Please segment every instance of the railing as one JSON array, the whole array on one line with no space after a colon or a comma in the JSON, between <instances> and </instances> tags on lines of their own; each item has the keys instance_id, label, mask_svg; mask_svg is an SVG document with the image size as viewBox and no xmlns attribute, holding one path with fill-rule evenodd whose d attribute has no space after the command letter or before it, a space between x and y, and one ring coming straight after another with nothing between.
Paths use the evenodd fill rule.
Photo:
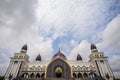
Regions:
<instances>
[{"instance_id":1,"label":"railing","mask_svg":"<svg viewBox=\"0 0 120 80\"><path fill-rule=\"evenodd\" d=\"M70 79L72 78L67 79L63 78L45 78L47 79L39 78L25 78L27 79L23 78L19 78L15 79L12 80L93 80L95 79L87 78L78 78L80 79L76 78L74 78Z\"/></svg>"}]
</instances>

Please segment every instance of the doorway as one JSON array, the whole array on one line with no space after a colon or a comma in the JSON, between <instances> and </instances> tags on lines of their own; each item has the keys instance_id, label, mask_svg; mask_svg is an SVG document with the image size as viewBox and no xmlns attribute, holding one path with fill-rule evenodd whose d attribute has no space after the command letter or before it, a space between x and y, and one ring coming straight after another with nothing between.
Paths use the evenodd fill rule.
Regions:
<instances>
[{"instance_id":1,"label":"doorway","mask_svg":"<svg viewBox=\"0 0 120 80\"><path fill-rule=\"evenodd\" d=\"M55 77L58 78L62 78L62 73L63 71L61 67L59 66L58 65L55 69Z\"/></svg>"},{"instance_id":2,"label":"doorway","mask_svg":"<svg viewBox=\"0 0 120 80\"><path fill-rule=\"evenodd\" d=\"M56 72L56 78L61 78L62 77L62 73L58 72Z\"/></svg>"}]
</instances>

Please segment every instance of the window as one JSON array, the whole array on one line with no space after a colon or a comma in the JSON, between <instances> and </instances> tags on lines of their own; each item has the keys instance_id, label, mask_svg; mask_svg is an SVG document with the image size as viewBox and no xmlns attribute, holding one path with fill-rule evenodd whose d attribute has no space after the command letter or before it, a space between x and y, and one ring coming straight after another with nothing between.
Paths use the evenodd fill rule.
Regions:
<instances>
[{"instance_id":1,"label":"window","mask_svg":"<svg viewBox=\"0 0 120 80\"><path fill-rule=\"evenodd\" d=\"M19 61L15 61L14 64L17 64L18 62Z\"/></svg>"}]
</instances>

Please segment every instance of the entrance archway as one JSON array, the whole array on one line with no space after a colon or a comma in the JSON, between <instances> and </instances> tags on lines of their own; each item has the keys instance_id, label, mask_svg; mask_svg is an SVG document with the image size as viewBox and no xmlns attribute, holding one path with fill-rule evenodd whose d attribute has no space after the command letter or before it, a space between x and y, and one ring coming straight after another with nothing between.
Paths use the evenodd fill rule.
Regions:
<instances>
[{"instance_id":1,"label":"entrance archway","mask_svg":"<svg viewBox=\"0 0 120 80\"><path fill-rule=\"evenodd\" d=\"M63 73L62 67L58 66L55 68L55 72L56 78L62 78L62 73L63 75L62 71Z\"/></svg>"},{"instance_id":2,"label":"entrance archway","mask_svg":"<svg viewBox=\"0 0 120 80\"><path fill-rule=\"evenodd\" d=\"M63 59L59 58L58 58L54 60L47 66L46 77L47 78L71 78L71 69L68 64L69 63L66 63Z\"/></svg>"}]
</instances>

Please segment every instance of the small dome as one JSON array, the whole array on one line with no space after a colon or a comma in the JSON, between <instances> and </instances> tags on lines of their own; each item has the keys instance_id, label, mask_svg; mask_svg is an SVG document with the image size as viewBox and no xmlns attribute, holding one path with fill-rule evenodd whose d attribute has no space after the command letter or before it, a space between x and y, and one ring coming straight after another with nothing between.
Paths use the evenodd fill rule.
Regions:
<instances>
[{"instance_id":1,"label":"small dome","mask_svg":"<svg viewBox=\"0 0 120 80\"><path fill-rule=\"evenodd\" d=\"M91 44L91 48L92 52L98 52L97 47L93 44Z\"/></svg>"},{"instance_id":2,"label":"small dome","mask_svg":"<svg viewBox=\"0 0 120 80\"><path fill-rule=\"evenodd\" d=\"M40 54L36 57L36 61L41 61L41 55Z\"/></svg>"},{"instance_id":3,"label":"small dome","mask_svg":"<svg viewBox=\"0 0 120 80\"><path fill-rule=\"evenodd\" d=\"M60 52L60 51L59 49L58 53L55 54L52 59L60 57L61 58L65 59L66 60L67 59L65 55L64 54Z\"/></svg>"},{"instance_id":4,"label":"small dome","mask_svg":"<svg viewBox=\"0 0 120 80\"><path fill-rule=\"evenodd\" d=\"M23 50L27 50L27 44L25 44L22 48Z\"/></svg>"},{"instance_id":5,"label":"small dome","mask_svg":"<svg viewBox=\"0 0 120 80\"><path fill-rule=\"evenodd\" d=\"M82 60L82 58L79 53L77 56L77 60L76 58L77 61Z\"/></svg>"},{"instance_id":6,"label":"small dome","mask_svg":"<svg viewBox=\"0 0 120 80\"><path fill-rule=\"evenodd\" d=\"M23 47L21 49L21 53L26 53L27 51L27 44L23 45Z\"/></svg>"},{"instance_id":7,"label":"small dome","mask_svg":"<svg viewBox=\"0 0 120 80\"><path fill-rule=\"evenodd\" d=\"M91 51L93 49L97 49L97 47L93 44L91 44Z\"/></svg>"}]
</instances>

